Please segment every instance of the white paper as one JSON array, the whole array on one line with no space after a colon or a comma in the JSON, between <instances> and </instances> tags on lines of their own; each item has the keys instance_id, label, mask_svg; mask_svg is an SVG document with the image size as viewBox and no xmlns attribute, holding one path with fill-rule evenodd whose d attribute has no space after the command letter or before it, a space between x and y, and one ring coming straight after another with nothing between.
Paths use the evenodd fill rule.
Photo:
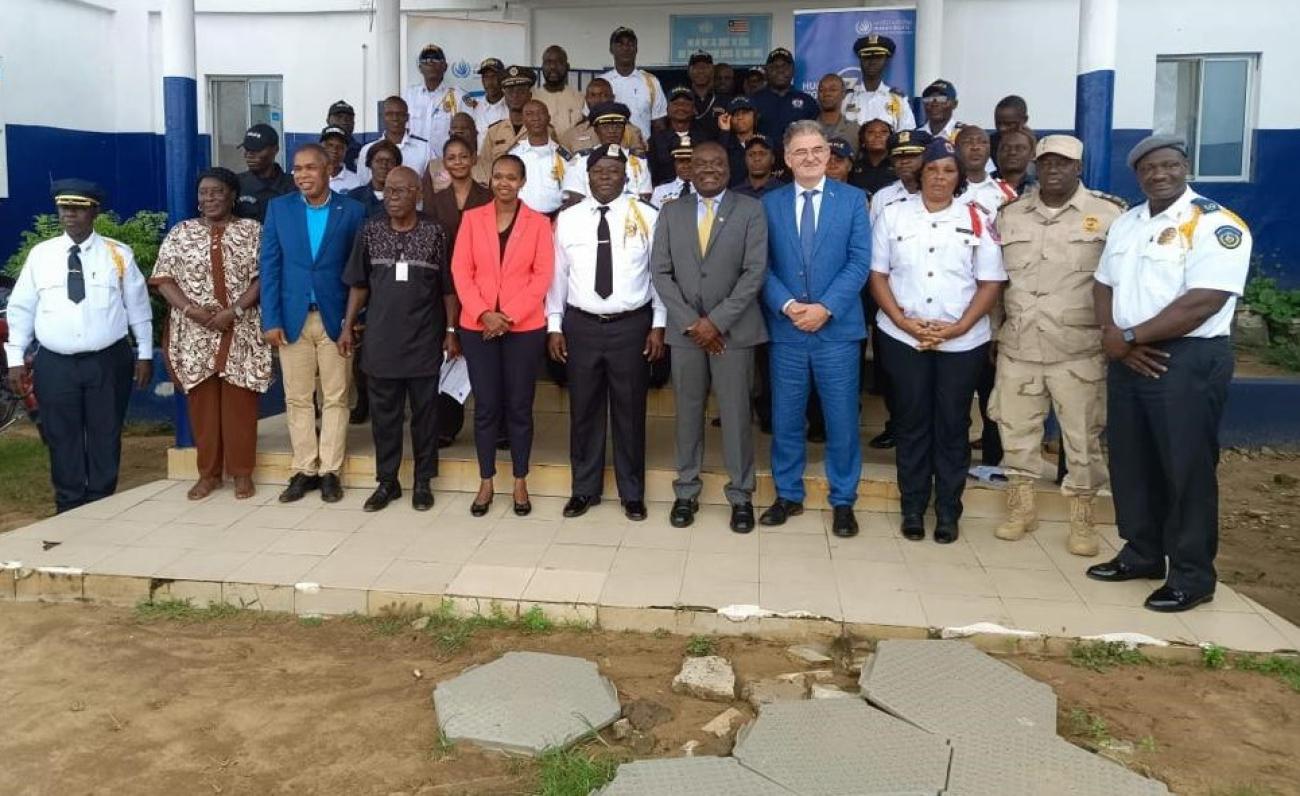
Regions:
<instances>
[{"instance_id":1,"label":"white paper","mask_svg":"<svg viewBox=\"0 0 1300 796\"><path fill-rule=\"evenodd\" d=\"M404 260L398 260L395 264L395 280L399 282L404 282L408 281L408 263Z\"/></svg>"},{"instance_id":2,"label":"white paper","mask_svg":"<svg viewBox=\"0 0 1300 796\"><path fill-rule=\"evenodd\" d=\"M468 369L463 355L453 360L443 362L440 373L440 391L450 396L463 405L471 392Z\"/></svg>"}]
</instances>

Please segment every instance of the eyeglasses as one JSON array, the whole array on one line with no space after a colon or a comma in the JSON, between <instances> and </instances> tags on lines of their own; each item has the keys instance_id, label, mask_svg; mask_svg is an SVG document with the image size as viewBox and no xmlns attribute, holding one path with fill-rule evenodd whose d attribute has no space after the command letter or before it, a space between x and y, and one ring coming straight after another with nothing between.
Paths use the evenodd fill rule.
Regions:
<instances>
[{"instance_id":1,"label":"eyeglasses","mask_svg":"<svg viewBox=\"0 0 1300 796\"><path fill-rule=\"evenodd\" d=\"M804 148L792 151L789 155L798 160L802 160L811 157L817 159L825 157L829 151L829 147L824 145L820 145L809 148Z\"/></svg>"},{"instance_id":2,"label":"eyeglasses","mask_svg":"<svg viewBox=\"0 0 1300 796\"><path fill-rule=\"evenodd\" d=\"M922 98L921 101L923 105L939 104L939 103L952 101L945 95L931 95Z\"/></svg>"}]
</instances>

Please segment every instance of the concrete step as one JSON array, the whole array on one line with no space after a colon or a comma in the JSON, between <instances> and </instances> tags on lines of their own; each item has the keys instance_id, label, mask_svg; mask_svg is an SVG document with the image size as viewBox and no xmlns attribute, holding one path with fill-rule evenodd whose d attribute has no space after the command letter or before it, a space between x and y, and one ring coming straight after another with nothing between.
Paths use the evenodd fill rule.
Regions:
<instances>
[{"instance_id":1,"label":"concrete step","mask_svg":"<svg viewBox=\"0 0 1300 796\"><path fill-rule=\"evenodd\" d=\"M567 411L537 411L529 485L532 495L565 497L570 494L569 427ZM899 506L893 452L873 450L864 444L878 429L862 428L864 465L858 491L860 510L898 512ZM647 500L671 501L674 496L674 418L651 414L647 420ZM292 458L285 418L281 414L260 420L257 465L254 477L259 484L284 484L292 474ZM479 482L477 459L472 440L472 415L468 415L466 428L451 447L441 450L439 476L434 483L436 489L475 492ZM345 486L364 487L374 484L375 462L369 425L349 426L348 453L341 476ZM702 503L725 504L723 489L728 479L721 461L721 430L707 424ZM1006 514L1002 488L970 480L964 496L965 511L969 516L999 518ZM828 485L823 470L824 445L810 444L805 481L809 508L827 508ZM757 474L755 505L770 505L775 496L770 469L770 437L754 427ZM1044 477L1037 483L1040 518L1059 521L1068 520L1068 503L1054 483ZM170 449L167 469L170 478L191 479L197 476L194 449ZM497 451L497 492L508 495L511 485L509 452ZM1097 501L1096 518L1101 524L1114 522L1109 496ZM611 454L607 451L604 496L616 500ZM406 456L399 476L409 485L413 468L408 434ZM1044 473L1054 473L1054 464L1044 460Z\"/></svg>"}]
</instances>

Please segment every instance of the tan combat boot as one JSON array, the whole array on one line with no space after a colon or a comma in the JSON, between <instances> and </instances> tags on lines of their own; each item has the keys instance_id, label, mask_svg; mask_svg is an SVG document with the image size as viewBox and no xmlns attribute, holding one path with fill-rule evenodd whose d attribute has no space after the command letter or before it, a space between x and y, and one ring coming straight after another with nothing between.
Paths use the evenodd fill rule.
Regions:
<instances>
[{"instance_id":1,"label":"tan combat boot","mask_svg":"<svg viewBox=\"0 0 1300 796\"><path fill-rule=\"evenodd\" d=\"M1069 522L1070 527L1067 543L1068 552L1075 555L1089 557L1097 556L1099 549L1099 537L1093 525L1093 496L1075 495L1070 498L1069 513L1070 517Z\"/></svg>"},{"instance_id":2,"label":"tan combat boot","mask_svg":"<svg viewBox=\"0 0 1300 796\"><path fill-rule=\"evenodd\" d=\"M997 538L1009 541L1017 541L1027 533L1037 529L1038 522L1036 513L1033 483L1029 479L1017 478L1011 482L1007 491L1008 519L994 531Z\"/></svg>"}]
</instances>

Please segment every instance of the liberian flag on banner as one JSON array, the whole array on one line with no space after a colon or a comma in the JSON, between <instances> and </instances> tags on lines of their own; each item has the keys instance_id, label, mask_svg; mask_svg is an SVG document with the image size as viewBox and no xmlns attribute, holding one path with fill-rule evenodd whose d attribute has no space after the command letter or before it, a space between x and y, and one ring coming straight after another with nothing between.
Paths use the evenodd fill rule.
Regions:
<instances>
[{"instance_id":1,"label":"liberian flag on banner","mask_svg":"<svg viewBox=\"0 0 1300 796\"><path fill-rule=\"evenodd\" d=\"M749 32L749 21L746 19L728 19L727 24L728 33L732 35L747 35Z\"/></svg>"}]
</instances>

